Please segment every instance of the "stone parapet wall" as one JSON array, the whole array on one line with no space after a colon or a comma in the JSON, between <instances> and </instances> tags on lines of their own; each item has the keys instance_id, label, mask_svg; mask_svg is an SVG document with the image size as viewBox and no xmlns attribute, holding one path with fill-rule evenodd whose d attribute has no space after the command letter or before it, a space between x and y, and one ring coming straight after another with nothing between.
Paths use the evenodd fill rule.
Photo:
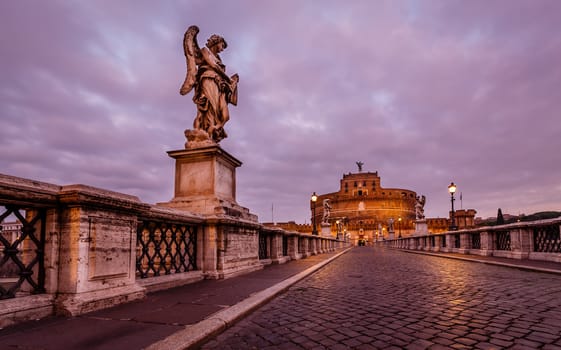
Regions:
<instances>
[{"instance_id":1,"label":"stone parapet wall","mask_svg":"<svg viewBox=\"0 0 561 350\"><path fill-rule=\"evenodd\" d=\"M82 185L59 186L0 174L0 217L9 218L17 213L23 221L21 234L27 235L21 242L4 238L0 243L0 259L9 254L9 260L17 259L27 267L14 275L3 275L0 267L0 326L56 314L76 315L142 298L149 292L207 279L231 277L259 269L269 262L278 264L320 253L342 248L349 244L336 240L259 224L249 216L245 218L221 213L202 215L183 210L141 202L137 197Z\"/></svg>"},{"instance_id":2,"label":"stone parapet wall","mask_svg":"<svg viewBox=\"0 0 561 350\"><path fill-rule=\"evenodd\" d=\"M414 250L421 250L439 252L448 252L486 256L492 256L516 259L524 259L561 262L561 217L553 219L522 222L512 224L442 232L437 234L430 234L391 240L380 241L375 244L392 248Z\"/></svg>"}]
</instances>

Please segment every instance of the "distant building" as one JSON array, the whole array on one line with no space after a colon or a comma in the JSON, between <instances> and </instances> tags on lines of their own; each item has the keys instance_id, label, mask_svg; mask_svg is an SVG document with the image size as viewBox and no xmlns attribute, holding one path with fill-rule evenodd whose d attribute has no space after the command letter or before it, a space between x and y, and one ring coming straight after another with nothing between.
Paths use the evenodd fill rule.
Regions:
<instances>
[{"instance_id":1,"label":"distant building","mask_svg":"<svg viewBox=\"0 0 561 350\"><path fill-rule=\"evenodd\" d=\"M287 231L292 231L302 233L309 233L313 230L310 224L298 224L294 221L290 221L288 222L281 222L275 223L269 222L261 223L265 226L270 227L278 227L283 229Z\"/></svg>"},{"instance_id":2,"label":"distant building","mask_svg":"<svg viewBox=\"0 0 561 350\"><path fill-rule=\"evenodd\" d=\"M338 191L325 194L319 194L315 206L315 223L319 232L323 216L323 199L328 199L331 206L329 218L332 235L336 238L338 229L342 235L347 233L354 245L362 241L368 244L378 240L389 239L392 227L394 238L409 236L414 234L416 214L415 207L417 195L415 191L399 188L382 188L381 179L377 172L362 172L359 167L359 173L352 173L344 174ZM476 211L472 209L462 210L455 211L456 224L460 229L474 226L474 219ZM437 233L447 231L450 225L450 220L446 218L426 218L428 231L432 233ZM313 202L310 207L313 216Z\"/></svg>"},{"instance_id":3,"label":"distant building","mask_svg":"<svg viewBox=\"0 0 561 350\"><path fill-rule=\"evenodd\" d=\"M4 222L0 223L0 236L4 239L0 239L0 260L3 260L4 256L3 252L4 248L3 242L6 241L11 245L20 237L23 226L21 222L17 221L12 222ZM9 259L4 261L0 265L0 278L14 277L18 275L19 268L14 262L13 260ZM20 253L17 255L21 257Z\"/></svg>"},{"instance_id":4,"label":"distant building","mask_svg":"<svg viewBox=\"0 0 561 350\"><path fill-rule=\"evenodd\" d=\"M15 222L4 222L0 223L0 235L9 242L12 243L17 239L21 233L21 230L23 227L22 223L18 221L13 221ZM0 246L1 244L1 239L0 241Z\"/></svg>"}]
</instances>

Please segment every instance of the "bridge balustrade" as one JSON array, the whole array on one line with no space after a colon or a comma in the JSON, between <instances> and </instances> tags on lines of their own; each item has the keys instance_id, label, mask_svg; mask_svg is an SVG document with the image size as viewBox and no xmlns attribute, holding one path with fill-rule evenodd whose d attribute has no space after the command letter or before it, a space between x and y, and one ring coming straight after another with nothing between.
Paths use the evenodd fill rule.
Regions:
<instances>
[{"instance_id":1,"label":"bridge balustrade","mask_svg":"<svg viewBox=\"0 0 561 350\"><path fill-rule=\"evenodd\" d=\"M554 253L561 253L561 246L560 227L557 225L550 225L546 226L539 226L533 228L533 244L535 252Z\"/></svg>"},{"instance_id":2,"label":"bridge balustrade","mask_svg":"<svg viewBox=\"0 0 561 350\"><path fill-rule=\"evenodd\" d=\"M186 272L197 270L197 226L186 224L175 223L147 220L139 220L137 227L136 275L140 278L147 278Z\"/></svg>"},{"instance_id":3,"label":"bridge balustrade","mask_svg":"<svg viewBox=\"0 0 561 350\"><path fill-rule=\"evenodd\" d=\"M504 232L503 230L494 232L496 239L496 250L501 250L510 251L511 249L511 241L510 232L505 230L505 231Z\"/></svg>"},{"instance_id":4,"label":"bridge balustrade","mask_svg":"<svg viewBox=\"0 0 561 350\"><path fill-rule=\"evenodd\" d=\"M259 259L262 260L267 259L271 256L269 255L271 235L268 234L264 231L260 231L259 234Z\"/></svg>"},{"instance_id":5,"label":"bridge balustrade","mask_svg":"<svg viewBox=\"0 0 561 350\"><path fill-rule=\"evenodd\" d=\"M475 233L470 233L470 242L471 244L470 249L481 249L481 234L478 232L473 232Z\"/></svg>"},{"instance_id":6,"label":"bridge balustrade","mask_svg":"<svg viewBox=\"0 0 561 350\"><path fill-rule=\"evenodd\" d=\"M140 201L137 197L82 185L61 186L0 174L0 328L13 323L50 316L54 314L77 315L126 302L143 298L149 292L206 279L226 278L263 268L263 264L284 262L350 245L330 238L266 227L258 223L227 215L219 215L210 218L189 212L168 207L164 204L152 205Z\"/></svg>"},{"instance_id":7,"label":"bridge balustrade","mask_svg":"<svg viewBox=\"0 0 561 350\"><path fill-rule=\"evenodd\" d=\"M520 222L512 224L451 231L435 234L412 236L376 242L375 244L398 249L413 250L425 250L437 252L450 252L488 256L494 256L518 259L528 259L561 262L561 237L560 233L561 217L559 218L526 222Z\"/></svg>"},{"instance_id":8,"label":"bridge balustrade","mask_svg":"<svg viewBox=\"0 0 561 350\"><path fill-rule=\"evenodd\" d=\"M45 261L44 257L46 234L46 208L38 208L24 207L14 204L4 204L0 209L0 223L11 216L18 224L9 225L0 225L0 250L2 254L0 261L0 299L6 299L36 294L45 293Z\"/></svg>"}]
</instances>

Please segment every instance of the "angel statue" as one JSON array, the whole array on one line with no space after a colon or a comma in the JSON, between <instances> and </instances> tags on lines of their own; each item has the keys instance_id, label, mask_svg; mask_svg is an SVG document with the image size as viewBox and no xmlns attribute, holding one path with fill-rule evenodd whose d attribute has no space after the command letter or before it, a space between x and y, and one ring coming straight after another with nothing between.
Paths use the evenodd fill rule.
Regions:
<instances>
[{"instance_id":1,"label":"angel statue","mask_svg":"<svg viewBox=\"0 0 561 350\"><path fill-rule=\"evenodd\" d=\"M424 211L424 206L426 201L426 197L423 195L421 196L416 196L416 202L415 206L416 218L417 220L421 220L425 218Z\"/></svg>"},{"instance_id":2,"label":"angel statue","mask_svg":"<svg viewBox=\"0 0 561 350\"><path fill-rule=\"evenodd\" d=\"M185 33L183 43L187 66L186 78L180 90L180 95L186 95L194 88L193 102L197 105L197 113L193 125L193 130L186 130L185 134L189 142L213 141L218 142L228 136L223 127L229 119L228 103L237 106L237 85L240 79L236 73L230 77L226 74L226 68L219 55L227 46L225 39L218 35L214 34L207 40L206 47L200 48L197 42L197 35L200 29L196 26L190 26Z\"/></svg>"},{"instance_id":3,"label":"angel statue","mask_svg":"<svg viewBox=\"0 0 561 350\"><path fill-rule=\"evenodd\" d=\"M359 161L357 161L356 164L358 167L359 174L361 171L362 173L362 167L364 164L363 162Z\"/></svg>"},{"instance_id":4,"label":"angel statue","mask_svg":"<svg viewBox=\"0 0 561 350\"><path fill-rule=\"evenodd\" d=\"M323 211L322 224L329 224L329 222L331 207L329 199L324 199L323 202Z\"/></svg>"}]
</instances>

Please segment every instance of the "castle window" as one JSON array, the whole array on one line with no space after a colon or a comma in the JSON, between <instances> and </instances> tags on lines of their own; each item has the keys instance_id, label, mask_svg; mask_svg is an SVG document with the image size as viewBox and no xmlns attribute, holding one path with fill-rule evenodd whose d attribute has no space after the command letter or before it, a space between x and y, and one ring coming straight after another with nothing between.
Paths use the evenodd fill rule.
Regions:
<instances>
[{"instance_id":1,"label":"castle window","mask_svg":"<svg viewBox=\"0 0 561 350\"><path fill-rule=\"evenodd\" d=\"M366 181L363 181L363 186L366 186Z\"/></svg>"},{"instance_id":2,"label":"castle window","mask_svg":"<svg viewBox=\"0 0 561 350\"><path fill-rule=\"evenodd\" d=\"M357 187L357 182L355 180L354 185L354 187Z\"/></svg>"},{"instance_id":3,"label":"castle window","mask_svg":"<svg viewBox=\"0 0 561 350\"><path fill-rule=\"evenodd\" d=\"M358 192L358 196L362 196L363 194L362 190L358 190L357 194Z\"/></svg>"}]
</instances>

